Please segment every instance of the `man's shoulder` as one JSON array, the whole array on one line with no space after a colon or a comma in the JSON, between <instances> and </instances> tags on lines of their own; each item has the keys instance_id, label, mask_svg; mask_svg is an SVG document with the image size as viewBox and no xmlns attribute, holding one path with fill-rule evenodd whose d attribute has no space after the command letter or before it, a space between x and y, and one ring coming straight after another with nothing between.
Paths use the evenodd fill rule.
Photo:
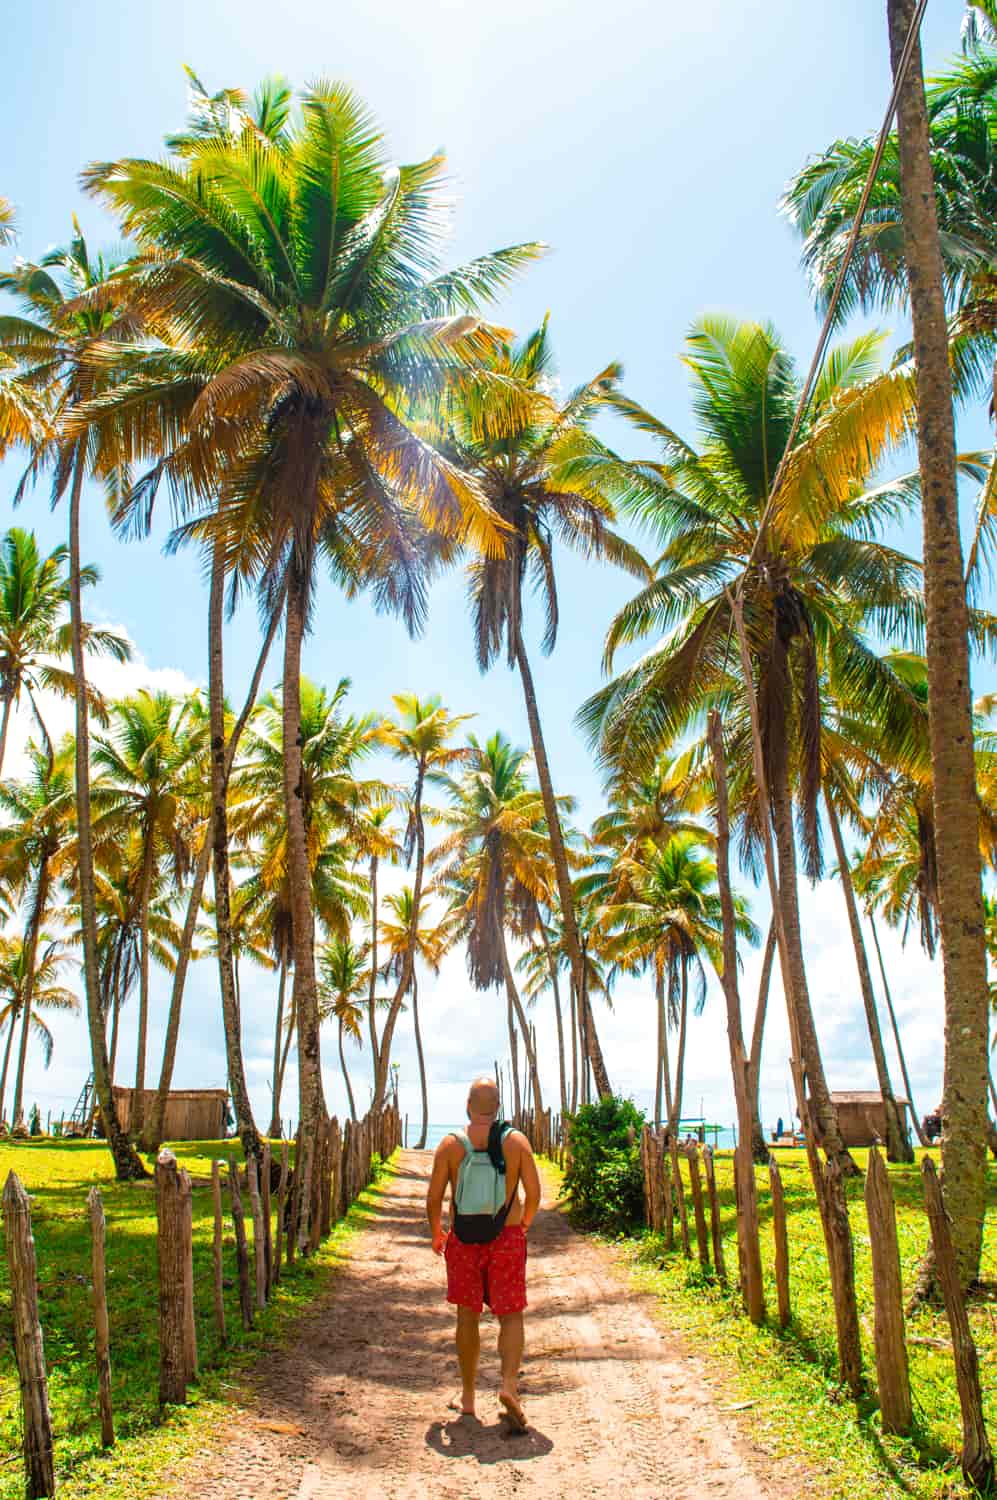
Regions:
<instances>
[{"instance_id":1,"label":"man's shoulder","mask_svg":"<svg viewBox=\"0 0 997 1500\"><path fill-rule=\"evenodd\" d=\"M506 1132L503 1138L503 1150L511 1148L518 1152L524 1152L532 1154L532 1149L529 1141L525 1134L517 1129L513 1128Z\"/></svg>"},{"instance_id":2,"label":"man's shoulder","mask_svg":"<svg viewBox=\"0 0 997 1500\"><path fill-rule=\"evenodd\" d=\"M442 1138L435 1149L435 1158L449 1158L454 1156L458 1153L463 1154L463 1147L456 1133L452 1131Z\"/></svg>"}]
</instances>

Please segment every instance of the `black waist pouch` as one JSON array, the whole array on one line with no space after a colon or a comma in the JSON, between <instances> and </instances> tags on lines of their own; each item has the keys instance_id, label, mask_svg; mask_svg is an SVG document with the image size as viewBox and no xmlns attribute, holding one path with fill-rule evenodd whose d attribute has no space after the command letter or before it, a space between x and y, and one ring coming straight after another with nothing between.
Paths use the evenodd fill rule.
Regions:
<instances>
[{"instance_id":1,"label":"black waist pouch","mask_svg":"<svg viewBox=\"0 0 997 1500\"><path fill-rule=\"evenodd\" d=\"M456 1212L452 1229L458 1240L465 1244L482 1244L491 1242L498 1237L505 1225L506 1220L512 1201L505 1203L496 1215L480 1214L463 1215Z\"/></svg>"}]
</instances>

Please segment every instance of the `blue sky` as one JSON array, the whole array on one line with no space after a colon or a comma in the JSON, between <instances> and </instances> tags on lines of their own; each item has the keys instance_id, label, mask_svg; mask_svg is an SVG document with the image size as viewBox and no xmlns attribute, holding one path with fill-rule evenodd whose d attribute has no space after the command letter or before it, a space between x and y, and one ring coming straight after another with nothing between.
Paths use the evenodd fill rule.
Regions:
<instances>
[{"instance_id":1,"label":"blue sky","mask_svg":"<svg viewBox=\"0 0 997 1500\"><path fill-rule=\"evenodd\" d=\"M502 320L525 332L550 309L562 380L569 387L617 357L624 362L626 390L674 425L690 431L686 380L677 355L691 318L708 309L771 320L805 364L818 326L798 264L800 246L775 208L785 182L807 156L835 136L878 126L889 88L884 6L857 0L802 6L795 0L645 4L511 0L499 8L382 0L381 4L199 0L83 6L57 0L45 7L17 6L4 19L9 67L0 187L19 207L20 252L32 257L65 237L74 210L93 244L114 242L114 227L77 191L78 172L89 160L158 153L164 133L181 125L186 109L185 62L213 89L280 72L296 85L321 76L345 78L368 100L401 161L446 149L457 199L451 258L527 239L543 239L552 250L499 309ZM518 743L528 743L517 680L500 666L483 680L474 666L461 577L454 573L434 590L429 628L421 641L324 587L305 669L328 683L349 674L356 709L387 708L392 691L441 692L455 712L476 712L479 734L499 726ZM142 661L116 683L204 681L205 595L195 557L164 559L153 542L124 545L112 539L95 493L88 509L84 551L104 572L93 612L128 629ZM579 702L597 686L604 627L631 588L626 578L561 559L561 640L554 660L534 662L555 777L588 820L599 808L600 778L572 723ZM815 997L834 1086L871 1081L839 894L830 887L804 897ZM458 958L423 988L435 1117L453 1119L467 1075L503 1050L499 1012L470 993ZM901 1009L907 1015L921 1106L934 1103L939 1077L939 976L915 953L890 945ZM194 969L181 1048L177 1084L218 1084L224 1077L213 973L203 964ZM614 1082L641 1097L654 1024L646 994L637 985L623 988L603 1030ZM726 1120L730 1112L719 992L715 988L690 1042L689 1101ZM58 1107L77 1090L86 1066L83 1026L62 1025L50 1074L34 1059L29 1095ZM247 1043L257 1105L264 1111L273 1004L270 976L245 976ZM939 0L928 10L923 47L928 71L957 49L961 5ZM230 690L237 696L255 657L257 638L251 609L234 621L226 651ZM775 1019L763 1084L766 1114L786 1113L785 1027ZM61 539L64 521L39 490L20 511L48 546ZM407 1104L416 1107L413 1051L406 1032L399 1055ZM968 413L961 426L964 446L989 441L983 413ZM0 519L9 525L15 463L0 468ZM342 1103L329 1038L326 1081L335 1104ZM149 1055L155 1058L165 993L159 985ZM747 955L745 990L750 997L758 956ZM918 550L917 520L904 528L903 544Z\"/></svg>"}]
</instances>

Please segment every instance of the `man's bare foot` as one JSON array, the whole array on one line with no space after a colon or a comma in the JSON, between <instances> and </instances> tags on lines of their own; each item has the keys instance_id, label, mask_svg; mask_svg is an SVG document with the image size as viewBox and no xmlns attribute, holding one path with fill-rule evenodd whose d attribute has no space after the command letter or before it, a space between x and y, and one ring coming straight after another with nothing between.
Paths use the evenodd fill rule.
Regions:
<instances>
[{"instance_id":1,"label":"man's bare foot","mask_svg":"<svg viewBox=\"0 0 997 1500\"><path fill-rule=\"evenodd\" d=\"M474 1395L468 1398L462 1394L458 1394L451 1399L448 1403L448 1408L455 1411L463 1415L475 1417L476 1416Z\"/></svg>"},{"instance_id":2,"label":"man's bare foot","mask_svg":"<svg viewBox=\"0 0 997 1500\"><path fill-rule=\"evenodd\" d=\"M517 1395L503 1390L500 1394L499 1400L505 1415L514 1429L524 1433L527 1429L527 1422L525 1414Z\"/></svg>"}]
</instances>

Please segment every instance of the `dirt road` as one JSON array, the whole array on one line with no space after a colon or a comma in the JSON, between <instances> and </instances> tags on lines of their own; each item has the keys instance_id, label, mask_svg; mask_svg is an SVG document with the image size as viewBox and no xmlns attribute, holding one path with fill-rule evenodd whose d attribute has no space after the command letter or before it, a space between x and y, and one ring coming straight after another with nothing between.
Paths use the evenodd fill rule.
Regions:
<instances>
[{"instance_id":1,"label":"dirt road","mask_svg":"<svg viewBox=\"0 0 997 1500\"><path fill-rule=\"evenodd\" d=\"M422 1206L430 1154L407 1152L333 1290L292 1344L267 1359L254 1385L255 1407L196 1478L198 1500L422 1500L466 1500L526 1495L620 1497L631 1500L778 1500L799 1492L799 1481L784 1488L762 1457L741 1441L694 1357L653 1318L649 1301L632 1292L612 1266L610 1253L578 1236L555 1208L542 1209L530 1234L528 1339L521 1393L531 1427L527 1435L511 1435L498 1415L494 1321L485 1314L478 1419L460 1418L446 1409L458 1385L452 1341L453 1317L444 1300L443 1265L430 1253Z\"/></svg>"}]
</instances>

